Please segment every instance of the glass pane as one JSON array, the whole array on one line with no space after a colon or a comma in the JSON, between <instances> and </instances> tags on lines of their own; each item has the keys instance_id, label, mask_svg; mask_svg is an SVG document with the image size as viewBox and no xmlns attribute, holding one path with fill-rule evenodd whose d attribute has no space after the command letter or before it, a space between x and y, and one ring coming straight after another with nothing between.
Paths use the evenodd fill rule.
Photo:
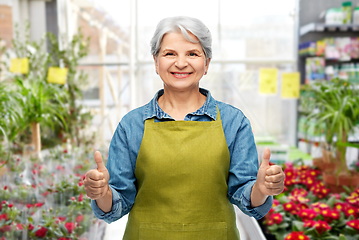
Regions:
<instances>
[{"instance_id":1,"label":"glass pane","mask_svg":"<svg viewBox=\"0 0 359 240\"><path fill-rule=\"evenodd\" d=\"M214 57L229 60L252 58L277 58L292 59L294 55L293 36L294 38L294 20L292 16L294 8L294 0L276 0L272 1L258 0L253 1L235 0L220 0L220 23L221 27L219 48L214 48Z\"/></svg>"}]
</instances>

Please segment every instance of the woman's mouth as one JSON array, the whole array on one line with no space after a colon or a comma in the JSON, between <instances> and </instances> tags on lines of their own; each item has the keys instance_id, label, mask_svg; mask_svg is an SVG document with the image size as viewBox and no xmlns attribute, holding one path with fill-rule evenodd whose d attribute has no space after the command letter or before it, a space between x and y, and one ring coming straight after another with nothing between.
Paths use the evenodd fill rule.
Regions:
<instances>
[{"instance_id":1,"label":"woman's mouth","mask_svg":"<svg viewBox=\"0 0 359 240\"><path fill-rule=\"evenodd\" d=\"M171 72L172 75L177 78L185 78L189 76L190 76L191 72Z\"/></svg>"}]
</instances>

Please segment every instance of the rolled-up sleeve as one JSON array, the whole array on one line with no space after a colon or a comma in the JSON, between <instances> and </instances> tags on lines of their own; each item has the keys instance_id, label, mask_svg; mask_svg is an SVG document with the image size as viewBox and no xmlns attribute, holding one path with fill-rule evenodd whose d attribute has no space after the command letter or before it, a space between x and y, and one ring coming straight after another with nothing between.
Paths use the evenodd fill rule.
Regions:
<instances>
[{"instance_id":1,"label":"rolled-up sleeve","mask_svg":"<svg viewBox=\"0 0 359 240\"><path fill-rule=\"evenodd\" d=\"M272 206L273 201L273 197L269 196L263 205L253 208L251 206L251 193L254 183L256 182L257 174L259 168L258 155L251 126L249 120L243 114L242 117L235 118L231 124L233 125L232 129L238 129L235 133L234 139L232 143L229 147L231 158L229 173L228 188L228 196L231 203L234 204L246 214L257 219L263 218L268 213ZM240 122L240 126L234 126Z\"/></svg>"},{"instance_id":2,"label":"rolled-up sleeve","mask_svg":"<svg viewBox=\"0 0 359 240\"><path fill-rule=\"evenodd\" d=\"M109 149L109 154L106 166L110 176L109 185L112 192L112 204L111 211L106 213L101 210L97 205L96 201L92 200L91 202L91 206L96 217L110 223L117 220L128 213L131 209L134 203L136 194L136 188L135 184L136 180L134 172L134 167L130 157L130 150L128 147L128 143L126 134L123 130L120 122L112 138Z\"/></svg>"},{"instance_id":3,"label":"rolled-up sleeve","mask_svg":"<svg viewBox=\"0 0 359 240\"><path fill-rule=\"evenodd\" d=\"M112 192L112 207L110 212L106 213L101 210L98 206L96 201L95 200L91 200L91 207L93 211L95 216L100 219L104 220L105 222L110 223L119 219L120 217L121 219L121 209L122 211L121 200L119 195L110 185L110 188Z\"/></svg>"}]
</instances>

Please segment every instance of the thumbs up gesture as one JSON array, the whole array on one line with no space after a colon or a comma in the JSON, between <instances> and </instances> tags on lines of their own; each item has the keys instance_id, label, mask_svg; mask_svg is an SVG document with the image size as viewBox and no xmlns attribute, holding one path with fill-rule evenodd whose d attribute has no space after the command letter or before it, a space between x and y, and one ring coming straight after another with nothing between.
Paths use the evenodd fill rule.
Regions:
<instances>
[{"instance_id":1,"label":"thumbs up gesture","mask_svg":"<svg viewBox=\"0 0 359 240\"><path fill-rule=\"evenodd\" d=\"M100 152L96 151L94 155L95 160L97 165L97 169L93 169L87 172L85 176L84 185L86 193L88 197L94 200L99 199L105 196L105 194L109 191L111 191L109 187L109 173L103 162L103 160Z\"/></svg>"},{"instance_id":2,"label":"thumbs up gesture","mask_svg":"<svg viewBox=\"0 0 359 240\"><path fill-rule=\"evenodd\" d=\"M256 183L258 187L260 192L264 195L277 195L281 193L283 191L284 187L284 183L285 175L281 167L277 165L270 165L269 161L270 157L270 152L269 148L265 148L263 156L263 160L259 168L257 175L257 181Z\"/></svg>"}]
</instances>

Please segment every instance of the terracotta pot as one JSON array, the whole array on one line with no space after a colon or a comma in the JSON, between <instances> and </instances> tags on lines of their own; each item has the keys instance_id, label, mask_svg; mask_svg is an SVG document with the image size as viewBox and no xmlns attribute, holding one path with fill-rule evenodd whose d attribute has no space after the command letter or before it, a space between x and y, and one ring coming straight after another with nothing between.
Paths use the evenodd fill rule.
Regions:
<instances>
[{"instance_id":1,"label":"terracotta pot","mask_svg":"<svg viewBox=\"0 0 359 240\"><path fill-rule=\"evenodd\" d=\"M333 152L327 149L327 148L323 146L322 149L322 158L324 162L335 162L335 160L336 160Z\"/></svg>"},{"instance_id":2,"label":"terracotta pot","mask_svg":"<svg viewBox=\"0 0 359 240\"><path fill-rule=\"evenodd\" d=\"M318 168L319 170L322 160L322 158L313 158L312 161L312 166Z\"/></svg>"},{"instance_id":3,"label":"terracotta pot","mask_svg":"<svg viewBox=\"0 0 359 240\"><path fill-rule=\"evenodd\" d=\"M355 172L351 172L351 174L346 174L348 175L341 174L337 176L334 172L330 172L326 171L328 172L323 172L323 180L326 185L331 191L333 193L338 193L345 192L345 189L342 187L345 186L354 189L355 189L359 188L359 173Z\"/></svg>"},{"instance_id":4,"label":"terracotta pot","mask_svg":"<svg viewBox=\"0 0 359 240\"><path fill-rule=\"evenodd\" d=\"M333 162L328 162L323 159L324 158L313 158L312 163L313 166L317 168L321 171L331 171L335 169L336 168L336 164Z\"/></svg>"}]
</instances>

